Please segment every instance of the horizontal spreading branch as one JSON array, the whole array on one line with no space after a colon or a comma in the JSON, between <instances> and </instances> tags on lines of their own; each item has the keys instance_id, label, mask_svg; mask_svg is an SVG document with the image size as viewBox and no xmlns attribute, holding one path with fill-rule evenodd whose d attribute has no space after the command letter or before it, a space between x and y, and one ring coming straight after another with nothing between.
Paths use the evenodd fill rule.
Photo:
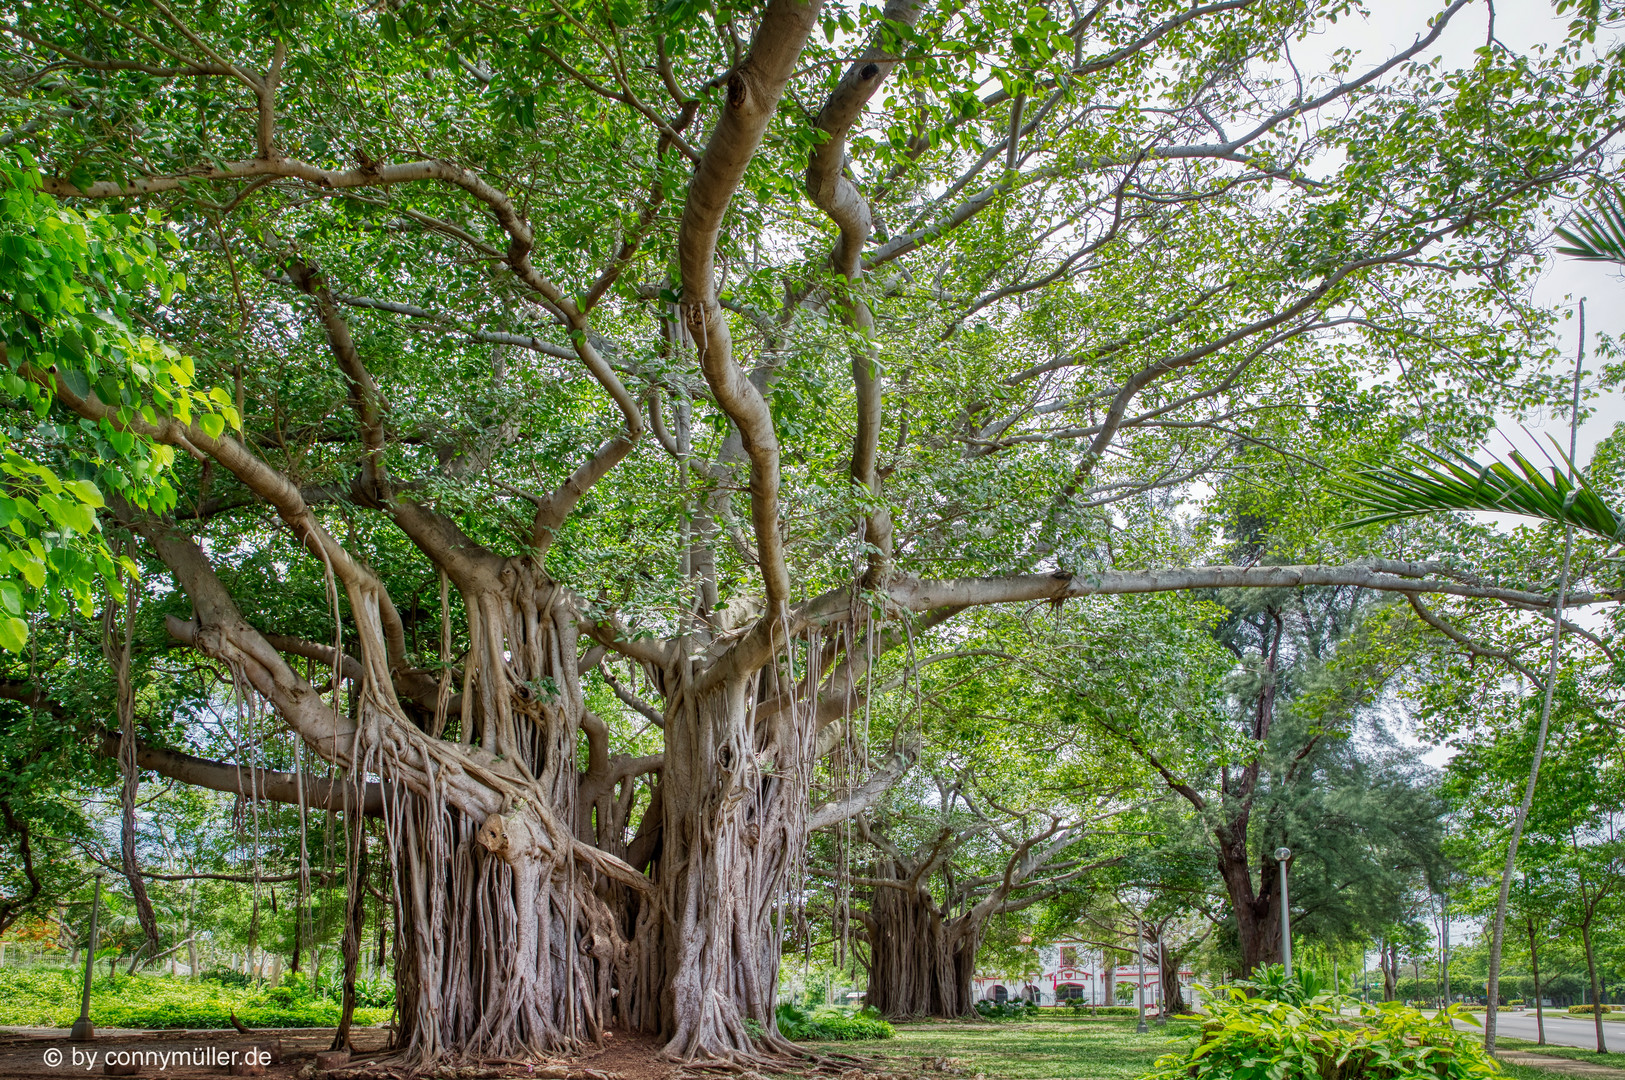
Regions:
<instances>
[{"instance_id":1,"label":"horizontal spreading branch","mask_svg":"<svg viewBox=\"0 0 1625 1080\"><path fill-rule=\"evenodd\" d=\"M295 773L209 760L178 751L139 744L137 751L137 766L183 783L252 799L295 805L300 804L300 788L302 783L305 806L318 810L347 811L357 806L367 816L382 817L384 791L382 783L367 781L358 794L355 782L306 775L302 778ZM100 735L97 750L105 756L117 759L121 740L117 733L109 732Z\"/></svg>"},{"instance_id":2,"label":"horizontal spreading branch","mask_svg":"<svg viewBox=\"0 0 1625 1080\"><path fill-rule=\"evenodd\" d=\"M943 580L914 579L896 583L887 590L891 601L911 611L924 611L947 605L978 606L1046 600L1055 601L1093 595L1120 595L1209 589L1294 588L1317 586L1360 587L1415 595L1439 594L1490 599L1547 609L1556 601L1553 596L1454 579L1445 581L1433 576L1445 568L1424 564L1377 561L1340 566L1204 566L1135 571L1105 571L1083 574L1060 573ZM1625 591L1577 595L1566 599L1567 606L1625 601Z\"/></svg>"},{"instance_id":3,"label":"horizontal spreading branch","mask_svg":"<svg viewBox=\"0 0 1625 1080\"><path fill-rule=\"evenodd\" d=\"M866 810L885 795L906 772L913 762L915 754L901 751L873 773L867 780L839 798L833 799L815 808L809 813L807 827L810 832L838 824Z\"/></svg>"}]
</instances>

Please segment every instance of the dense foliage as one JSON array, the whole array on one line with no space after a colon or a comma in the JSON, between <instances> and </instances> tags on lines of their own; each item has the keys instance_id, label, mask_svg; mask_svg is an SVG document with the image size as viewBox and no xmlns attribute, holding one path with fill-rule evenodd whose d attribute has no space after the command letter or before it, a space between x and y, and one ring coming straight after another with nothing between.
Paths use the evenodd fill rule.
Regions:
<instances>
[{"instance_id":1,"label":"dense foliage","mask_svg":"<svg viewBox=\"0 0 1625 1080\"><path fill-rule=\"evenodd\" d=\"M780 1003L774 1011L778 1028L785 1037L797 1041L840 1041L889 1039L894 1037L895 1029L875 1011L866 1009L855 1012L834 1009L804 1010L791 1003Z\"/></svg>"},{"instance_id":2,"label":"dense foliage","mask_svg":"<svg viewBox=\"0 0 1625 1080\"><path fill-rule=\"evenodd\" d=\"M147 1029L228 1029L232 1015L249 1027L330 1027L338 1024L342 1003L333 996L312 996L307 985L295 984L276 988L234 986L212 979L190 981L142 974L99 976L93 985L91 1019L97 1027ZM0 1023L36 1027L69 1027L79 1017L82 977L67 971L0 971ZM392 1013L390 1002L374 1000L358 1009L359 1022L371 1024L386 1022Z\"/></svg>"},{"instance_id":3,"label":"dense foliage","mask_svg":"<svg viewBox=\"0 0 1625 1080\"><path fill-rule=\"evenodd\" d=\"M1458 1030L1451 1021L1471 1018L1456 1006L1431 1016L1395 1003L1361 1007L1352 1015L1345 1015L1346 999L1331 994L1311 996L1258 994L1255 987L1218 987L1208 999L1210 1014L1193 1049L1160 1058L1150 1076L1160 1080L1209 1077L1243 1080L1340 1080L1357 1077L1397 1080L1488 1078L1501 1075L1501 1068L1468 1031Z\"/></svg>"}]
</instances>

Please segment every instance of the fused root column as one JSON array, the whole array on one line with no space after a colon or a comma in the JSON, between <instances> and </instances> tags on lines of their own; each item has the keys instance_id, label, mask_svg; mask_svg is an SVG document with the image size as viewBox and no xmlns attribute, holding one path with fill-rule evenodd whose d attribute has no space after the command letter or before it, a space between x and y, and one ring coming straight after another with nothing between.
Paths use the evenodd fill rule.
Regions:
<instances>
[{"instance_id":1,"label":"fused root column","mask_svg":"<svg viewBox=\"0 0 1625 1080\"><path fill-rule=\"evenodd\" d=\"M399 1045L411 1062L537 1057L595 1044L631 1003L626 974L627 945L605 878L642 883L643 878L617 859L582 842L576 835L578 791L582 782L575 746L586 716L577 666L577 618L567 595L525 558L455 568L451 574L469 611L469 641L458 715L435 718L457 738L419 742L427 762L412 769L416 783L394 785L398 795L386 809L397 873ZM445 780L479 778L488 789L487 812L448 796ZM369 760L389 778L396 755L382 739Z\"/></svg>"},{"instance_id":2,"label":"fused root column","mask_svg":"<svg viewBox=\"0 0 1625 1080\"><path fill-rule=\"evenodd\" d=\"M870 943L871 963L867 1003L888 1017L902 1019L928 1016L949 1019L974 1014L973 997L975 958L982 927L967 914L956 918L946 917L923 887L905 888L877 887L869 912L860 914ZM882 869L879 878L903 877L892 867Z\"/></svg>"},{"instance_id":3,"label":"fused root column","mask_svg":"<svg viewBox=\"0 0 1625 1080\"><path fill-rule=\"evenodd\" d=\"M776 1033L773 1005L777 984L781 939L778 906L783 903L789 862L805 849L808 765L793 716L753 725L749 705L763 678L731 679L700 693L668 724L664 782L664 846L656 877L661 913L657 931L644 946L661 987L658 1031L669 1037L663 1053L676 1060L749 1058L760 1050L790 1049ZM764 1037L754 1038L745 1021L754 1021Z\"/></svg>"}]
</instances>

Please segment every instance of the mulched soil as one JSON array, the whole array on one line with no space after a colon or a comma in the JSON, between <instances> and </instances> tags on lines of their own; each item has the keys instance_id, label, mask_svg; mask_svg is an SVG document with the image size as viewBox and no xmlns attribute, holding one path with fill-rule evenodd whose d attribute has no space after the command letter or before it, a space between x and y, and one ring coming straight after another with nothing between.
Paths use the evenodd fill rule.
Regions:
<instances>
[{"instance_id":1,"label":"mulched soil","mask_svg":"<svg viewBox=\"0 0 1625 1080\"><path fill-rule=\"evenodd\" d=\"M676 1064L661 1060L657 1055L663 1043L657 1037L638 1033L616 1032L610 1034L602 1051L585 1055L580 1059L579 1066L630 1080L672 1080L680 1070Z\"/></svg>"}]
</instances>

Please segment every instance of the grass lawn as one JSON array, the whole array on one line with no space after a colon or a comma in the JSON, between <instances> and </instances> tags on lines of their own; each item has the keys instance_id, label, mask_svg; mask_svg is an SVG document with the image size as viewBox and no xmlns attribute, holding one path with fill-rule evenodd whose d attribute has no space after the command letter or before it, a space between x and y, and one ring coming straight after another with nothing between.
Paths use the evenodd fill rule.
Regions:
<instances>
[{"instance_id":1,"label":"grass lawn","mask_svg":"<svg viewBox=\"0 0 1625 1080\"><path fill-rule=\"evenodd\" d=\"M1503 1062L1502 1067L1506 1075L1511 1080L1554 1080L1558 1077L1569 1075L1542 1068L1532 1066L1512 1064Z\"/></svg>"},{"instance_id":2,"label":"grass lawn","mask_svg":"<svg viewBox=\"0 0 1625 1080\"><path fill-rule=\"evenodd\" d=\"M909 1058L909 1068L917 1066L920 1059L948 1058L970 1078L980 1074L993 1080L1132 1080L1148 1072L1154 1059L1167 1051L1185 1048L1200 1029L1196 1020L1174 1019L1163 1029L1152 1022L1146 1035L1136 1035L1134 1018L1085 1018L1055 1016L1023 1021L922 1023L896 1024L896 1039L880 1042L818 1044L829 1053Z\"/></svg>"},{"instance_id":3,"label":"grass lawn","mask_svg":"<svg viewBox=\"0 0 1625 1080\"><path fill-rule=\"evenodd\" d=\"M1507 1037L1498 1034L1496 1039L1498 1048L1533 1052L1555 1057L1559 1057L1596 1064L1618 1069L1625 1070L1625 1053L1611 1052L1600 1055L1594 1051L1577 1047L1550 1045L1541 1046L1533 1041Z\"/></svg>"}]
</instances>

